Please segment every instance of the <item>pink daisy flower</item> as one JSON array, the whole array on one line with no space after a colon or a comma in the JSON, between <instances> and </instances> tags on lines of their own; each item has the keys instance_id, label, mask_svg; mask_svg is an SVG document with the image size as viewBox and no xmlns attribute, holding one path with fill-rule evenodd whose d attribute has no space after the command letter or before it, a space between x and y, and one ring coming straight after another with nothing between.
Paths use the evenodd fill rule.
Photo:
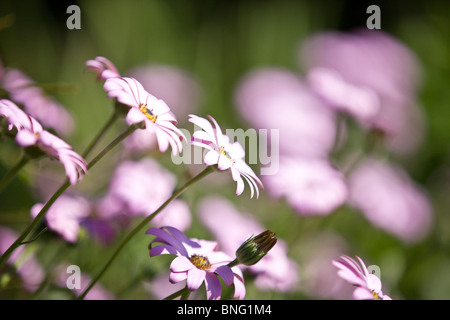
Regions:
<instances>
[{"instance_id":1,"label":"pink daisy flower","mask_svg":"<svg viewBox=\"0 0 450 320\"><path fill-rule=\"evenodd\" d=\"M263 184L250 167L244 162L245 151L239 142L231 143L228 136L223 134L221 128L213 117L208 116L210 120L214 123L214 127L207 119L193 115L189 115L189 121L200 127L202 130L194 132L191 143L209 150L203 159L206 166L217 165L219 170L225 170L230 169L233 180L237 182L236 194L241 195L244 189L244 182L242 178L246 180L250 188L251 194L252 199L255 192L258 199L259 193L258 185L263 187Z\"/></svg>"},{"instance_id":2,"label":"pink daisy flower","mask_svg":"<svg viewBox=\"0 0 450 320\"><path fill-rule=\"evenodd\" d=\"M155 97L146 91L140 83L134 78L121 77L119 78L110 78L106 80L104 87L107 92L109 97L114 97L121 103L131 107L127 115L126 121L130 124L144 123L146 130L155 133L158 143L160 151L163 152L167 150L170 144L174 155L178 152L182 152L182 145L181 141L186 138L182 132L175 126L177 122L173 114L170 109L164 101Z\"/></svg>"},{"instance_id":3,"label":"pink daisy flower","mask_svg":"<svg viewBox=\"0 0 450 320\"><path fill-rule=\"evenodd\" d=\"M121 77L118 70L115 66L110 60L106 58L101 56L97 56L95 59L86 61L86 71L91 72L93 72L97 74L97 80L102 79L107 80L105 79Z\"/></svg>"},{"instance_id":4,"label":"pink daisy flower","mask_svg":"<svg viewBox=\"0 0 450 320\"><path fill-rule=\"evenodd\" d=\"M171 273L169 277L170 283L176 283L186 280L187 288L191 291L197 290L204 281L208 300L215 300L220 299L222 290L219 277L221 277L226 286L234 285L235 290L233 298L243 299L245 295L245 289L243 277L241 270L236 267L229 268L228 264L234 259L222 252L217 250L217 242L204 240L200 240L189 238L176 228L170 227L165 227L161 228L151 228L145 233L156 236L150 243L150 258L162 254L173 254L177 256L172 262L170 266ZM162 243L158 245L153 246L154 243Z\"/></svg>"},{"instance_id":5,"label":"pink daisy flower","mask_svg":"<svg viewBox=\"0 0 450 320\"><path fill-rule=\"evenodd\" d=\"M333 260L331 263L339 269L338 274L339 276L356 287L353 293L354 300L390 300L392 299L381 291L382 285L381 280L376 275L369 273L362 259L357 256L360 265L353 259L346 255L340 255L341 260Z\"/></svg>"},{"instance_id":6,"label":"pink daisy flower","mask_svg":"<svg viewBox=\"0 0 450 320\"><path fill-rule=\"evenodd\" d=\"M16 137L16 141L20 146L25 147L35 146L49 156L57 159L62 163L65 168L66 174L69 179L71 184L75 184L87 170L87 166L85 160L73 150L71 146L58 137L45 130L38 121L23 111L16 105L10 101L4 99L0 101L0 114L8 119L10 129L15 126L18 130Z\"/></svg>"}]
</instances>

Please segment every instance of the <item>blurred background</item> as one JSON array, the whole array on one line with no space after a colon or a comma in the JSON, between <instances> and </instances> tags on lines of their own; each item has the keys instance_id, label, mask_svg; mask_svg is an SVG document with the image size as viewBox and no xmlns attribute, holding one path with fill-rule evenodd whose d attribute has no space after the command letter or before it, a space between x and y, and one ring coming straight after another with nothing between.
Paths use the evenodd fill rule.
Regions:
<instances>
[{"instance_id":1,"label":"blurred background","mask_svg":"<svg viewBox=\"0 0 450 320\"><path fill-rule=\"evenodd\" d=\"M341 254L358 255L368 264L380 267L383 291L395 299L450 299L450 215L449 121L450 117L450 4L444 1L415 1L413 5L405 1L182 1L13 1L3 0L0 5L0 80L5 90L5 76L10 69L20 70L65 108L73 119L73 130L59 134L80 154L112 114L113 106L96 75L85 71L85 62L100 55L111 60L123 76L136 76L149 92L164 99L174 111L181 127L193 132L186 114L211 115L225 128L280 128L280 146L288 150L280 163L280 176L262 177L265 188L258 199L249 199L248 189L239 197L235 196L235 183L224 174L194 186L182 196L190 211L189 221L184 225L187 236L214 240L218 235L204 221L204 209L222 201L262 227L273 230L283 242L283 250L270 266L281 273L276 279L261 279L261 270L246 270L247 299L337 299L350 297L351 287L339 282L331 262ZM107 245L92 235L92 224L83 224L76 242L65 241L57 232L47 231L25 249L25 254L34 257L40 271L28 271L38 278L31 290L25 289L24 273L10 271L0 284L5 289L0 297L7 299L70 299L72 294L55 279L60 263L79 265L83 273L92 277L107 260L126 229L136 221L134 215ZM0 233L21 232L29 222L31 207L49 197L64 179L59 163L40 159L27 165L20 174L0 195ZM161 299L154 290L155 279L167 271L170 260L165 257L148 258L147 246L151 238L142 234L133 240L100 282L106 296L118 299ZM133 144L144 144L137 139L114 150L68 193L85 197L92 202L107 202L114 170L125 160L155 159L176 177L179 185L196 170L172 163L169 151L162 155L151 148L135 150ZM5 136L0 143L0 173L2 177L19 159L22 151ZM365 11L374 3L381 9L381 30L368 30L366 24L370 14ZM67 7L74 4L80 8L81 29L67 29ZM116 124L100 143L105 145L125 128L125 122ZM378 109L359 114L359 101L375 101ZM371 209L392 200L394 209ZM306 155L303 151L311 145L322 150ZM379 38L370 36L372 31L383 33ZM100 215L96 206L89 215ZM259 176L258 165L251 165Z\"/></svg>"}]
</instances>

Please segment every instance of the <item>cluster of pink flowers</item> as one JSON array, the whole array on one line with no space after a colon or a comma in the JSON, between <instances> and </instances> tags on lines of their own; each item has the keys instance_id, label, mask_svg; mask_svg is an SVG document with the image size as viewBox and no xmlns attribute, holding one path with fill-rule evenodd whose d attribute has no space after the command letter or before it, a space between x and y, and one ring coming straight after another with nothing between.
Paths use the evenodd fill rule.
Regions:
<instances>
[{"instance_id":1,"label":"cluster of pink flowers","mask_svg":"<svg viewBox=\"0 0 450 320\"><path fill-rule=\"evenodd\" d=\"M165 285L170 288L168 298L186 298L204 285L207 299L222 299L224 286L233 288L232 299L244 299L246 294L244 277L249 274L258 289L287 293L295 292L299 286L302 265L290 256L288 242L269 230L251 213L241 211L236 204L222 197L211 195L198 200L197 218L215 241L186 236L193 221L191 201L177 198L195 179L211 172L227 172L236 185L235 194L249 193L250 199L259 199L264 188L271 199L283 199L291 209L303 217L330 215L343 206L356 208L375 226L407 242L417 241L426 235L432 224L432 209L427 196L399 165L371 153L360 156L360 151L343 149L347 141L346 118L356 120L363 135L381 137L384 148L398 154L410 154L419 146L424 121L415 98L419 69L417 61L407 48L383 33L359 31L355 33L326 33L307 40L300 48L301 60L306 68L305 78L291 71L273 67L255 70L246 75L235 89L236 108L248 124L256 128L279 130L279 159L279 169L275 174L259 177L245 160L246 154L243 145L230 139L213 116L200 117L192 113L200 95L198 86L187 74L162 66L134 69L131 76L123 76L109 59L100 56L86 62L86 70L95 74L115 106L125 112L122 117L131 135L124 138L125 152L118 157L120 161L110 172L106 187L90 198L82 195L82 191L59 195L45 214L45 225L68 243L76 243L83 228L93 237L107 244L117 239L116 235L130 226L133 218L152 218L145 234L152 237L148 247L150 259L162 255L173 255ZM7 130L29 159L45 156L60 161L70 186L77 184L91 167L70 145L48 130L53 129L60 134L68 134L73 126L70 115L31 80L19 71L7 69L0 83L8 93L8 99L0 99L0 115L7 123ZM326 254L326 296L343 297L346 281L355 287L351 294L354 299L391 300L383 291L380 278L370 272L361 258L353 259L341 253L336 261L336 251L331 249ZM156 160L148 157L138 158L136 153L157 147L162 154L170 149L172 156L183 153L184 142L202 149L205 169L179 189L177 176ZM21 259L22 247L7 260L18 270L27 289L43 282L43 271L31 255ZM0 253L5 253L18 237L13 231L0 227ZM113 295L98 284L85 299L114 299ZM174 89L157 83L160 79L178 84L179 91L191 94L189 99L170 97ZM192 139L188 140L177 119L181 114L181 123L195 125ZM35 204L29 212L35 220L46 207L45 201ZM63 263L55 269L57 286L64 287ZM77 298L88 287L72 291ZM89 275L83 274L84 283L93 281ZM330 277L329 268L333 266L339 269Z\"/></svg>"},{"instance_id":2,"label":"cluster of pink flowers","mask_svg":"<svg viewBox=\"0 0 450 320\"><path fill-rule=\"evenodd\" d=\"M424 119L416 97L420 76L420 65L412 52L397 40L381 31L357 30L353 32L327 32L315 35L303 41L299 49L299 59L305 71L304 77L292 71L274 67L257 69L244 76L236 89L235 102L237 110L252 127L263 129L279 129L280 142L279 169L276 174L261 177L268 192L275 199L283 198L299 215L329 215L342 206L357 207L371 223L401 239L410 242L418 241L430 231L432 219L432 210L427 194L394 162L374 153L366 155L360 149L364 146L346 147L349 128L345 119L351 119L359 124L360 133L373 140L380 141L385 149L398 155L411 155L419 146L423 136ZM365 158L361 163L355 163Z\"/></svg>"}]
</instances>

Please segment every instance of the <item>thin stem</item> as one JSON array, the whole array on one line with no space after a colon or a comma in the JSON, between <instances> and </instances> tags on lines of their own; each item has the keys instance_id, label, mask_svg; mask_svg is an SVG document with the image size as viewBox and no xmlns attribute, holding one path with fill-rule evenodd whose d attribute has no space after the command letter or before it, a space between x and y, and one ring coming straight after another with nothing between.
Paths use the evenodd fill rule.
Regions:
<instances>
[{"instance_id":1,"label":"thin stem","mask_svg":"<svg viewBox=\"0 0 450 320\"><path fill-rule=\"evenodd\" d=\"M5 252L0 258L0 267L5 263L14 250L22 244L24 240L28 235L38 224L42 219L47 211L60 195L70 186L70 181L69 183L68 178L65 183L61 186L47 202L30 224L22 233L16 240Z\"/></svg>"},{"instance_id":2,"label":"thin stem","mask_svg":"<svg viewBox=\"0 0 450 320\"><path fill-rule=\"evenodd\" d=\"M91 168L101 159L110 151L138 128L137 126L133 125L129 127L123 132L107 146L93 159L91 160L87 166L88 171Z\"/></svg>"},{"instance_id":3,"label":"thin stem","mask_svg":"<svg viewBox=\"0 0 450 320\"><path fill-rule=\"evenodd\" d=\"M18 238L5 252L0 258L0 267L4 264L15 249L25 242L23 241L28 235L38 224L42 219L48 210L58 198L71 184L67 178L66 181L55 193L47 202L44 206L33 220L31 224L26 228ZM133 125L129 127L98 154L87 166L88 171L91 168L102 158L118 144L138 128L138 127Z\"/></svg>"},{"instance_id":4,"label":"thin stem","mask_svg":"<svg viewBox=\"0 0 450 320\"><path fill-rule=\"evenodd\" d=\"M86 158L89 154L94 148L104 135L107 131L118 118L118 112L115 111L99 132L97 135L91 142L85 150L82 155L82 157L86 159Z\"/></svg>"},{"instance_id":5,"label":"thin stem","mask_svg":"<svg viewBox=\"0 0 450 320\"><path fill-rule=\"evenodd\" d=\"M180 188L174 192L172 196L165 202L154 212L150 215L145 218L132 230L122 242L116 250L103 268L98 274L91 282L90 284L85 290L77 299L83 299L90 290L106 271L110 266L120 252L131 239L143 228L158 214L172 201L178 197L187 189L193 184L209 174L214 171L213 166L207 166L204 170L187 182Z\"/></svg>"},{"instance_id":6,"label":"thin stem","mask_svg":"<svg viewBox=\"0 0 450 320\"><path fill-rule=\"evenodd\" d=\"M187 300L187 298L190 294L190 292L187 287L185 287L177 291L163 299L164 300L173 300L178 297L181 296L181 300Z\"/></svg>"},{"instance_id":7,"label":"thin stem","mask_svg":"<svg viewBox=\"0 0 450 320\"><path fill-rule=\"evenodd\" d=\"M231 268L235 266L240 264L239 260L237 258L235 259L226 265L229 266Z\"/></svg>"},{"instance_id":8,"label":"thin stem","mask_svg":"<svg viewBox=\"0 0 450 320\"><path fill-rule=\"evenodd\" d=\"M9 171L2 179L0 182L0 192L8 185L22 168L28 163L29 159L26 155L23 155L20 161L12 168Z\"/></svg>"}]
</instances>

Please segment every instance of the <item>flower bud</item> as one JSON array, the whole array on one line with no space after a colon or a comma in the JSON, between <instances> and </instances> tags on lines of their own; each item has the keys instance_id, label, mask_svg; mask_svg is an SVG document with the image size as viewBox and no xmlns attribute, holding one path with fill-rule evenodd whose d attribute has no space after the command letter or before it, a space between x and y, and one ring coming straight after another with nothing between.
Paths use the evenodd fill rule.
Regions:
<instances>
[{"instance_id":1,"label":"flower bud","mask_svg":"<svg viewBox=\"0 0 450 320\"><path fill-rule=\"evenodd\" d=\"M277 242L276 234L269 230L267 230L256 236L252 236L243 243L241 245L236 252L236 260L241 264L249 266L256 264L259 260L263 258Z\"/></svg>"}]
</instances>

